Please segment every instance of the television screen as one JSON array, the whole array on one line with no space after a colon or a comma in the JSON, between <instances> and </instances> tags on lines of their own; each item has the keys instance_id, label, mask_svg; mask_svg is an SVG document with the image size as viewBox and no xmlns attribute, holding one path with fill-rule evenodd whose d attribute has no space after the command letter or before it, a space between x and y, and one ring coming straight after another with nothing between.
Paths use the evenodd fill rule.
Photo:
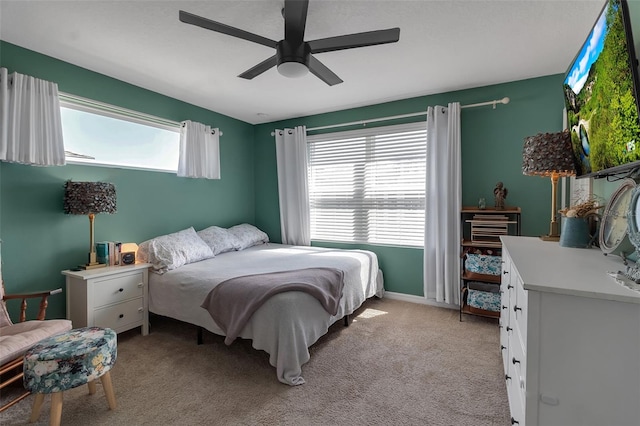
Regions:
<instances>
[{"instance_id":1,"label":"television screen","mask_svg":"<svg viewBox=\"0 0 640 426\"><path fill-rule=\"evenodd\" d=\"M636 167L640 167L640 123L638 117L638 73L628 9L627 0L608 0L581 49L570 65L564 80L564 90L568 127L571 132L573 148L576 160L577 176L603 177L627 172Z\"/></svg>"}]
</instances>

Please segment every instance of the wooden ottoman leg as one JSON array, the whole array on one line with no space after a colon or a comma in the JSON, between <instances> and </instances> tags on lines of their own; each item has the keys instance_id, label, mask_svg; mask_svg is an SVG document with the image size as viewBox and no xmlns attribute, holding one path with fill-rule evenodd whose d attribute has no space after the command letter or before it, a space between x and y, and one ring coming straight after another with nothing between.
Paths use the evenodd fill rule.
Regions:
<instances>
[{"instance_id":1,"label":"wooden ottoman leg","mask_svg":"<svg viewBox=\"0 0 640 426\"><path fill-rule=\"evenodd\" d=\"M110 375L110 371L107 371L104 375L100 377L101 382L103 386L108 403L110 409L116 409L116 401L115 394L113 389Z\"/></svg>"},{"instance_id":2,"label":"wooden ottoman leg","mask_svg":"<svg viewBox=\"0 0 640 426\"><path fill-rule=\"evenodd\" d=\"M42 405L44 400L44 394L42 393L38 393L36 394L35 395L35 399L33 404L32 411L29 421L31 423L35 422L39 419Z\"/></svg>"},{"instance_id":3,"label":"wooden ottoman leg","mask_svg":"<svg viewBox=\"0 0 640 426\"><path fill-rule=\"evenodd\" d=\"M63 402L63 391L59 392L52 393L49 426L59 426L61 422L61 418Z\"/></svg>"},{"instance_id":4,"label":"wooden ottoman leg","mask_svg":"<svg viewBox=\"0 0 640 426\"><path fill-rule=\"evenodd\" d=\"M96 385L95 381L89 381L88 384L89 394L92 395L96 393Z\"/></svg>"}]
</instances>

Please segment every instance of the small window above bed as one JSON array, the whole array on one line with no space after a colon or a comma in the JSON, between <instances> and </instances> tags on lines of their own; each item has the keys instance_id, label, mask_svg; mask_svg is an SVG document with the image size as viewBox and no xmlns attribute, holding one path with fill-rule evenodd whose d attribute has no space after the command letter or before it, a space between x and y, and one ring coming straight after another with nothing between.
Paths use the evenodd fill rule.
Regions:
<instances>
[{"instance_id":1,"label":"small window above bed","mask_svg":"<svg viewBox=\"0 0 640 426\"><path fill-rule=\"evenodd\" d=\"M156 117L82 98L71 97L67 95L61 97L61 113L66 159L67 164L76 164L170 172L176 172L178 167L180 136L180 124Z\"/></svg>"}]
</instances>

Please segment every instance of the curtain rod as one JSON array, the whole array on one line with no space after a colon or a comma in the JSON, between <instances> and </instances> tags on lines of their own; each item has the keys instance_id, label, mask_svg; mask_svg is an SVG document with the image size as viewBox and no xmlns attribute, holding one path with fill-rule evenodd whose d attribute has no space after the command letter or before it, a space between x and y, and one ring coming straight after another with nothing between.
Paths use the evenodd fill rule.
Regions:
<instances>
[{"instance_id":1,"label":"curtain rod","mask_svg":"<svg viewBox=\"0 0 640 426\"><path fill-rule=\"evenodd\" d=\"M331 128L352 126L353 125L365 125L369 123L382 121L386 121L417 116L426 115L428 111L423 111L419 112L400 115L384 117L373 119L356 121L352 122L308 128L307 131L323 130ZM510 100L507 96L501 99L466 105L461 106L462 109L492 105L494 110L497 104L508 104ZM274 136L276 132L272 132L271 135Z\"/></svg>"},{"instance_id":2,"label":"curtain rod","mask_svg":"<svg viewBox=\"0 0 640 426\"><path fill-rule=\"evenodd\" d=\"M182 123L148 114L124 108L94 100L63 92L59 92L59 97L60 101L80 106L96 109L108 113L122 115L143 122L153 123L159 125L172 128L181 128ZM218 135L222 136L224 132L220 131Z\"/></svg>"}]
</instances>

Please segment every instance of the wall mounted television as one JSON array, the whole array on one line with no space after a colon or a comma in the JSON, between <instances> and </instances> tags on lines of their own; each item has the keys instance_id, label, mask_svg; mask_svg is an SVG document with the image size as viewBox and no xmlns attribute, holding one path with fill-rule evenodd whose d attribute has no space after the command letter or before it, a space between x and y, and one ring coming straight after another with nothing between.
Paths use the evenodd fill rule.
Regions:
<instances>
[{"instance_id":1,"label":"wall mounted television","mask_svg":"<svg viewBox=\"0 0 640 426\"><path fill-rule=\"evenodd\" d=\"M608 0L579 52L570 65L564 79L564 93L568 127L571 132L572 145L576 161L577 176L599 178L629 173L640 166L640 138L638 65L635 52L628 5L626 0Z\"/></svg>"}]
</instances>

